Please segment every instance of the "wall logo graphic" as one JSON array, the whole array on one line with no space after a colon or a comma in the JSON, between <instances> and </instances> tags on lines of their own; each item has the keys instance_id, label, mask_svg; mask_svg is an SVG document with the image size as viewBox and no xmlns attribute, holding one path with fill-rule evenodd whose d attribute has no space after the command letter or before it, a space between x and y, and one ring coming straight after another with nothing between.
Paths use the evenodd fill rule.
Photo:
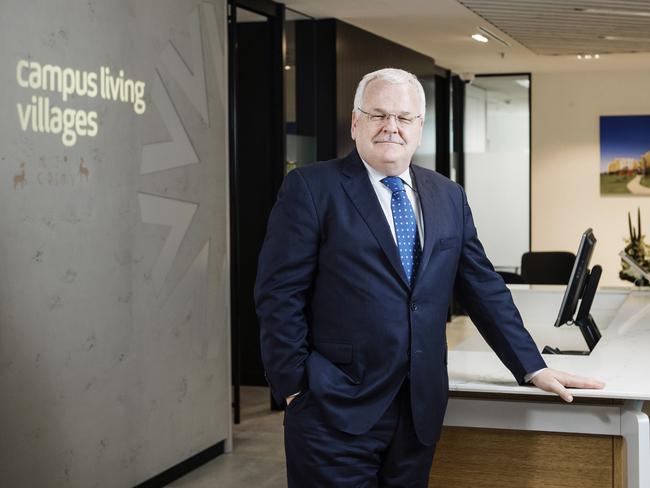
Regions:
<instances>
[{"instance_id":1,"label":"wall logo graphic","mask_svg":"<svg viewBox=\"0 0 650 488\"><path fill-rule=\"evenodd\" d=\"M23 188L25 184L26 179L25 168L25 164L23 161L20 165L20 173L16 174L13 179L13 186L14 190L18 188Z\"/></svg>"},{"instance_id":2,"label":"wall logo graphic","mask_svg":"<svg viewBox=\"0 0 650 488\"><path fill-rule=\"evenodd\" d=\"M60 135L61 142L68 147L74 146L79 137L95 137L98 133L98 113L95 111L56 105L50 98L48 92L60 95L62 103L67 104L70 97L85 97L93 99L98 98L131 104L134 112L140 116L146 111L145 82L127 78L123 69L112 72L110 67L101 66L98 71L89 71L49 64L27 59L20 59L16 65L16 79L19 86L24 89L34 91L28 102L20 102L16 105L19 124L22 131Z\"/></svg>"},{"instance_id":3,"label":"wall logo graphic","mask_svg":"<svg viewBox=\"0 0 650 488\"><path fill-rule=\"evenodd\" d=\"M32 168L30 172L26 168L26 162L21 162L18 169L13 178L13 190L22 190L28 184L33 185L57 187L74 186L80 183L87 183L91 175L91 169L86 164L84 158L80 158L78 167L65 156L62 159L56 158L55 164L55 168L45 169L42 167Z\"/></svg>"},{"instance_id":4,"label":"wall logo graphic","mask_svg":"<svg viewBox=\"0 0 650 488\"><path fill-rule=\"evenodd\" d=\"M85 179L87 182L90 174L89 168L85 166L85 163L83 158L80 159L79 170L79 174L81 179Z\"/></svg>"},{"instance_id":5,"label":"wall logo graphic","mask_svg":"<svg viewBox=\"0 0 650 488\"><path fill-rule=\"evenodd\" d=\"M200 158L167 87L168 83L174 83L199 116L205 128L210 126L210 119L204 61L208 55L212 55L212 64L216 70L224 66L224 48L214 5L202 2L188 17L188 31L190 38L191 55L184 59L175 45L170 40L163 51L151 85L151 103L155 106L169 137L168 141L143 145L140 172L146 182L148 176L201 163ZM167 236L149 274L156 295L160 303L166 302L162 310L170 307L182 297L187 300L193 293L207 296L207 279L210 238L209 233L197 253L182 275L170 283L169 274L177 262L186 240L196 241L202 231L196 221L208 222L200 216L211 211L207 202L201 202L207 191L200 191L195 201L187 201L141 191L138 196L142 222L161 225L169 228ZM225 93L220 73L215 73L218 93L213 94L223 101ZM201 171L204 176L207 171L207 161ZM206 302L194 296L195 304ZM168 75L163 78L160 67ZM203 38L207 39L208 49L204 45Z\"/></svg>"}]
</instances>

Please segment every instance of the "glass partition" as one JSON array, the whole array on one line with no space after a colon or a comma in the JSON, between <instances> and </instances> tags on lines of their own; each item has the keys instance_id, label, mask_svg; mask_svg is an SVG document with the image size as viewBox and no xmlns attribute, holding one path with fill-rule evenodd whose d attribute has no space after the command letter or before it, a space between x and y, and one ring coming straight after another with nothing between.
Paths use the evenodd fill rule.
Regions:
<instances>
[{"instance_id":1,"label":"glass partition","mask_svg":"<svg viewBox=\"0 0 650 488\"><path fill-rule=\"evenodd\" d=\"M315 95L316 90L314 74L315 70L315 21L310 17L286 8L285 17L285 46L284 91L286 126L286 149L285 174L298 166L311 164L317 160L316 145Z\"/></svg>"},{"instance_id":2,"label":"glass partition","mask_svg":"<svg viewBox=\"0 0 650 488\"><path fill-rule=\"evenodd\" d=\"M488 256L498 270L518 272L522 254L530 250L530 75L500 75L495 76L477 76L472 84L466 86L465 99L464 145L465 149L465 187L479 234Z\"/></svg>"},{"instance_id":3,"label":"glass partition","mask_svg":"<svg viewBox=\"0 0 650 488\"><path fill-rule=\"evenodd\" d=\"M420 77L419 79L424 89L426 102L424 124L421 144L416 151L413 157L413 163L429 169L435 170L436 154L436 117L435 92L436 88L435 83L435 77Z\"/></svg>"}]
</instances>

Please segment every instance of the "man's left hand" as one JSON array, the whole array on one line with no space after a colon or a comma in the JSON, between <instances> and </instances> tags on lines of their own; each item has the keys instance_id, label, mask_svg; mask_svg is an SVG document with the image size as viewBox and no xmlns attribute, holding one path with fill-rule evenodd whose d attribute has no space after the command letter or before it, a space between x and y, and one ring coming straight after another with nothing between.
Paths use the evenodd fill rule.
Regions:
<instances>
[{"instance_id":1,"label":"man's left hand","mask_svg":"<svg viewBox=\"0 0 650 488\"><path fill-rule=\"evenodd\" d=\"M565 387L592 389L601 389L605 386L604 382L591 378L578 376L549 368L544 368L530 380L535 386L545 391L557 394L566 402L573 402L573 397Z\"/></svg>"}]
</instances>

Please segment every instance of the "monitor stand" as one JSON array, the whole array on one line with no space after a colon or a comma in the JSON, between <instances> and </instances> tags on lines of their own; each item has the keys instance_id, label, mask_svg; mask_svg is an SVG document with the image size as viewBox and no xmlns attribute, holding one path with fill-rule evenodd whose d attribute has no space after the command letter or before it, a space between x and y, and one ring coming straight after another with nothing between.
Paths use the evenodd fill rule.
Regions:
<instances>
[{"instance_id":1,"label":"monitor stand","mask_svg":"<svg viewBox=\"0 0 650 488\"><path fill-rule=\"evenodd\" d=\"M546 345L542 350L542 354L586 355L589 355L601 338L601 334L593 318L590 314L590 310L593 302L602 272L601 266L597 265L592 268L583 292L579 310L573 325L578 326L588 347L588 351L574 351L564 350Z\"/></svg>"},{"instance_id":2,"label":"monitor stand","mask_svg":"<svg viewBox=\"0 0 650 488\"><path fill-rule=\"evenodd\" d=\"M564 350L546 345L542 350L542 354L566 355L575 355L588 356L591 351L566 350Z\"/></svg>"}]
</instances>

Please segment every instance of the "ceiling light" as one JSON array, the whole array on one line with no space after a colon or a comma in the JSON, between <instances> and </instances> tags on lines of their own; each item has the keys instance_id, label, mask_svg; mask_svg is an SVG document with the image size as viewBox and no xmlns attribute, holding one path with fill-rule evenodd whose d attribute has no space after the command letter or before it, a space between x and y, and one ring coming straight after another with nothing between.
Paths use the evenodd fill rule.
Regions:
<instances>
[{"instance_id":1,"label":"ceiling light","mask_svg":"<svg viewBox=\"0 0 650 488\"><path fill-rule=\"evenodd\" d=\"M510 44L506 41L500 37L489 30L481 26L477 27L482 33L498 42L507 47L510 47Z\"/></svg>"},{"instance_id":2,"label":"ceiling light","mask_svg":"<svg viewBox=\"0 0 650 488\"><path fill-rule=\"evenodd\" d=\"M605 40L612 41L645 42L650 42L650 37L638 37L616 36L611 36L607 35L605 36L601 36L598 38Z\"/></svg>"},{"instance_id":3,"label":"ceiling light","mask_svg":"<svg viewBox=\"0 0 650 488\"><path fill-rule=\"evenodd\" d=\"M284 69L287 71L291 70L291 66L290 65L286 65L285 64Z\"/></svg>"},{"instance_id":4,"label":"ceiling light","mask_svg":"<svg viewBox=\"0 0 650 488\"><path fill-rule=\"evenodd\" d=\"M648 11L617 10L615 9L589 8L581 8L575 7L574 11L583 13L594 14L612 15L627 16L631 16L650 17L650 12Z\"/></svg>"},{"instance_id":5,"label":"ceiling light","mask_svg":"<svg viewBox=\"0 0 650 488\"><path fill-rule=\"evenodd\" d=\"M470 37L477 42L486 43L488 42L488 38L481 34L475 34Z\"/></svg>"},{"instance_id":6,"label":"ceiling light","mask_svg":"<svg viewBox=\"0 0 650 488\"><path fill-rule=\"evenodd\" d=\"M600 55L598 54L578 54L577 57L577 59L582 60L584 59L585 60L600 59Z\"/></svg>"}]
</instances>

